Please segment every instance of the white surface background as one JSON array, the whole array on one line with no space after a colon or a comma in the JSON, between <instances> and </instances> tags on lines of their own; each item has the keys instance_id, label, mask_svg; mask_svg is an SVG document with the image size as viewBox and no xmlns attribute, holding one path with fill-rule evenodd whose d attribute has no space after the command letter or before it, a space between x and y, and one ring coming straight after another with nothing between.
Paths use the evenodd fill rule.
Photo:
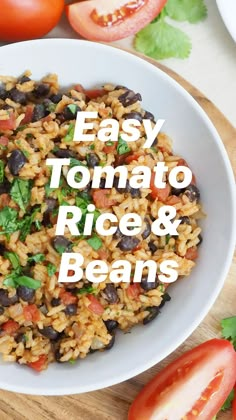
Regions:
<instances>
[{"instance_id":1,"label":"white surface background","mask_svg":"<svg viewBox=\"0 0 236 420\"><path fill-rule=\"evenodd\" d=\"M185 60L173 59L163 60L162 63L168 66L185 78L205 94L210 100L214 102L236 128L236 44L228 33L218 11L215 0L205 0L208 8L208 18L204 22L193 25L187 23L175 24L184 30L191 37L193 46L191 56ZM77 34L69 28L65 17L63 17L60 23L47 37L78 38ZM132 37L113 43L115 45L132 49ZM235 18L234 16L236 26L236 15Z\"/></svg>"}]
</instances>

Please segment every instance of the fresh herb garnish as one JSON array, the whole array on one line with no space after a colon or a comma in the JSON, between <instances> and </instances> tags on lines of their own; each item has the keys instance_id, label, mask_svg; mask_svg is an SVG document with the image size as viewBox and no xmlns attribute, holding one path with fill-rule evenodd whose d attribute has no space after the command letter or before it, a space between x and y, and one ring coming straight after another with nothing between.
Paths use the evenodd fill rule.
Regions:
<instances>
[{"instance_id":1,"label":"fresh herb garnish","mask_svg":"<svg viewBox=\"0 0 236 420\"><path fill-rule=\"evenodd\" d=\"M21 229L20 240L23 241L24 241L27 235L30 233L32 224L34 223L34 221L36 214L40 211L40 207L36 207L30 215L26 215L23 219L19 221L20 231Z\"/></svg>"},{"instance_id":2,"label":"fresh herb garnish","mask_svg":"<svg viewBox=\"0 0 236 420\"><path fill-rule=\"evenodd\" d=\"M55 265L51 263L48 263L47 268L47 272L50 277L56 273L57 269Z\"/></svg>"},{"instance_id":3,"label":"fresh herb garnish","mask_svg":"<svg viewBox=\"0 0 236 420\"><path fill-rule=\"evenodd\" d=\"M91 144L89 147L90 150L94 150L95 148L95 144Z\"/></svg>"},{"instance_id":4,"label":"fresh herb garnish","mask_svg":"<svg viewBox=\"0 0 236 420\"><path fill-rule=\"evenodd\" d=\"M71 104L67 106L67 107L75 117L76 113L77 115L77 108L78 110L77 105L73 104Z\"/></svg>"},{"instance_id":5,"label":"fresh herb garnish","mask_svg":"<svg viewBox=\"0 0 236 420\"><path fill-rule=\"evenodd\" d=\"M166 236L166 244L168 244L171 238L171 236L172 235L168 234Z\"/></svg>"},{"instance_id":6,"label":"fresh herb garnish","mask_svg":"<svg viewBox=\"0 0 236 420\"><path fill-rule=\"evenodd\" d=\"M9 238L9 234L16 232L18 229L19 231L19 223L17 219L18 212L14 209L7 207L4 208L4 209L0 211L0 227L2 227L2 231L0 233L5 235Z\"/></svg>"},{"instance_id":7,"label":"fresh herb garnish","mask_svg":"<svg viewBox=\"0 0 236 420\"><path fill-rule=\"evenodd\" d=\"M224 338L230 341L233 345L236 350L236 316L234 316L232 317L226 318L221 321L222 334L223 338Z\"/></svg>"},{"instance_id":8,"label":"fresh herb garnish","mask_svg":"<svg viewBox=\"0 0 236 420\"><path fill-rule=\"evenodd\" d=\"M189 56L191 49L191 41L188 35L179 29L166 22L166 17L179 21L187 21L191 23L196 23L206 18L207 14L207 9L203 0L168 0L166 5L159 15L155 18L153 22L136 34L134 46L137 50L155 59L163 59L171 57L186 58Z\"/></svg>"},{"instance_id":9,"label":"fresh herb garnish","mask_svg":"<svg viewBox=\"0 0 236 420\"><path fill-rule=\"evenodd\" d=\"M93 235L92 237L87 240L88 244L96 251L100 249L102 245L102 241L97 235Z\"/></svg>"},{"instance_id":10,"label":"fresh herb garnish","mask_svg":"<svg viewBox=\"0 0 236 420\"><path fill-rule=\"evenodd\" d=\"M1 159L0 162L0 183L3 183L5 174L4 171L4 163Z\"/></svg>"},{"instance_id":11,"label":"fresh herb garnish","mask_svg":"<svg viewBox=\"0 0 236 420\"><path fill-rule=\"evenodd\" d=\"M129 147L126 141L121 138L123 137L119 137L118 141L117 150L118 154L121 155L125 154L129 152L130 152L131 149Z\"/></svg>"},{"instance_id":12,"label":"fresh herb garnish","mask_svg":"<svg viewBox=\"0 0 236 420\"><path fill-rule=\"evenodd\" d=\"M16 284L17 285L24 286L35 290L41 287L41 281L33 279L33 278L26 276L22 276L18 277L14 280Z\"/></svg>"},{"instance_id":13,"label":"fresh herb garnish","mask_svg":"<svg viewBox=\"0 0 236 420\"><path fill-rule=\"evenodd\" d=\"M108 141L104 144L107 146L113 146L114 144L114 142L109 140L110 141Z\"/></svg>"},{"instance_id":14,"label":"fresh herb garnish","mask_svg":"<svg viewBox=\"0 0 236 420\"><path fill-rule=\"evenodd\" d=\"M228 396L226 400L221 408L221 411L225 411L229 409L231 407L234 397L234 390L232 390Z\"/></svg>"},{"instance_id":15,"label":"fresh herb garnish","mask_svg":"<svg viewBox=\"0 0 236 420\"><path fill-rule=\"evenodd\" d=\"M21 149L21 150L27 159L29 158L30 154L29 152L23 149Z\"/></svg>"},{"instance_id":16,"label":"fresh herb garnish","mask_svg":"<svg viewBox=\"0 0 236 420\"><path fill-rule=\"evenodd\" d=\"M11 263L12 266L14 270L19 270L21 266L20 265L20 261L18 255L14 252L5 252L4 255L4 257L8 259Z\"/></svg>"},{"instance_id":17,"label":"fresh herb garnish","mask_svg":"<svg viewBox=\"0 0 236 420\"><path fill-rule=\"evenodd\" d=\"M40 253L39 254L33 255L28 258L28 262L37 262L35 263L41 262L45 260L45 255Z\"/></svg>"},{"instance_id":18,"label":"fresh herb garnish","mask_svg":"<svg viewBox=\"0 0 236 420\"><path fill-rule=\"evenodd\" d=\"M15 133L17 133L21 131L22 131L28 127L28 125L26 124L24 125L20 125L15 131Z\"/></svg>"},{"instance_id":19,"label":"fresh herb garnish","mask_svg":"<svg viewBox=\"0 0 236 420\"><path fill-rule=\"evenodd\" d=\"M29 180L15 179L13 182L10 192L11 197L14 202L19 206L21 210L25 211L30 199L30 189L31 183Z\"/></svg>"},{"instance_id":20,"label":"fresh herb garnish","mask_svg":"<svg viewBox=\"0 0 236 420\"><path fill-rule=\"evenodd\" d=\"M69 359L69 363L72 365L74 365L76 362L76 360L74 359Z\"/></svg>"},{"instance_id":21,"label":"fresh herb garnish","mask_svg":"<svg viewBox=\"0 0 236 420\"><path fill-rule=\"evenodd\" d=\"M35 220L35 223L34 221L36 229L39 231L41 230L42 224L39 220Z\"/></svg>"},{"instance_id":22,"label":"fresh herb garnish","mask_svg":"<svg viewBox=\"0 0 236 420\"><path fill-rule=\"evenodd\" d=\"M77 290L77 294L84 294L88 293L91 294L96 290L90 285L88 286L86 286L82 288Z\"/></svg>"},{"instance_id":23,"label":"fresh herb garnish","mask_svg":"<svg viewBox=\"0 0 236 420\"><path fill-rule=\"evenodd\" d=\"M73 141L75 129L75 124L73 123L72 122L69 126L66 136L65 135L64 140L65 142L69 142Z\"/></svg>"}]
</instances>

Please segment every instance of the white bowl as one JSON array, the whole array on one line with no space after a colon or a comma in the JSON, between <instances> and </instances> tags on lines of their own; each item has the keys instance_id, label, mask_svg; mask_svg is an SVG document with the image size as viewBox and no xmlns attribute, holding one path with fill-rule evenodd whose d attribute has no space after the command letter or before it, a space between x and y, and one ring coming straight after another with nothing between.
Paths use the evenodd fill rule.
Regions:
<instances>
[{"instance_id":1,"label":"white bowl","mask_svg":"<svg viewBox=\"0 0 236 420\"><path fill-rule=\"evenodd\" d=\"M225 149L214 127L204 112L190 95L180 86L164 73L148 63L130 54L107 46L83 41L58 39L25 42L0 48L0 74L19 75L26 69L31 69L36 79L50 72L58 73L61 84L66 86L75 83L80 83L86 87L98 86L108 82L127 86L142 94L144 108L155 114L157 118L162 118L166 120L164 131L173 138L175 151L187 160L196 176L201 193L202 201L207 217L203 223L203 242L200 248L200 254L197 264L190 277L179 281L171 289L172 301L166 305L159 317L150 324L134 328L131 334L119 334L112 350L102 353L96 353L73 365L67 364L52 364L47 371L38 374L27 368L14 364L0 364L0 388L8 390L31 394L57 395L79 393L100 389L121 382L142 372L160 361L176 349L193 331L201 322L213 304L222 287L231 263L235 242L235 221L234 178Z\"/></svg>"}]
</instances>

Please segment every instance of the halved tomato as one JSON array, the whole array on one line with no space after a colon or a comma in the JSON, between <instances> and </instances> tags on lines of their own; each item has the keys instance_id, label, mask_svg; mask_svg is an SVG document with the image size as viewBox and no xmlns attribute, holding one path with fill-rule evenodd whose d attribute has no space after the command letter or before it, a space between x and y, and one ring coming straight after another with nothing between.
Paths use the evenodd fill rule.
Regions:
<instances>
[{"instance_id":1,"label":"halved tomato","mask_svg":"<svg viewBox=\"0 0 236 420\"><path fill-rule=\"evenodd\" d=\"M149 383L148 383L138 395L131 406L129 412L128 420L150 420L177 419L192 420L196 419L201 420L211 420L218 412L234 385L236 377L236 354L231 343L226 340L217 339L213 339L202 344L184 354L165 368Z\"/></svg>"},{"instance_id":2,"label":"halved tomato","mask_svg":"<svg viewBox=\"0 0 236 420\"><path fill-rule=\"evenodd\" d=\"M90 40L111 42L112 41L124 38L137 32L150 22L157 16L164 6L167 0L91 0L73 4L66 6L66 12L70 23L74 30L85 38Z\"/></svg>"}]
</instances>

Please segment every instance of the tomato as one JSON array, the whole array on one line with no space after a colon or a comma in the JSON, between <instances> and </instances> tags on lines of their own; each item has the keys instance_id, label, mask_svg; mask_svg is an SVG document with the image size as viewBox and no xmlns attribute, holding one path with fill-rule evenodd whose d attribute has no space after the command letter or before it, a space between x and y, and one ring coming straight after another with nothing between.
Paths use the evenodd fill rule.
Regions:
<instances>
[{"instance_id":1,"label":"tomato","mask_svg":"<svg viewBox=\"0 0 236 420\"><path fill-rule=\"evenodd\" d=\"M113 142L113 145L112 143L110 146L108 142L108 146L106 142L103 148L103 152L108 154L109 153L114 153L116 149L117 146L115 142Z\"/></svg>"},{"instance_id":2,"label":"tomato","mask_svg":"<svg viewBox=\"0 0 236 420\"><path fill-rule=\"evenodd\" d=\"M182 158L178 160L177 166L184 166L189 167L188 163L183 159ZM192 172L192 177L191 184L197 185L196 184L196 178L194 174Z\"/></svg>"},{"instance_id":3,"label":"tomato","mask_svg":"<svg viewBox=\"0 0 236 420\"><path fill-rule=\"evenodd\" d=\"M38 322L40 319L40 312L35 304L31 304L26 306L23 308L23 313L26 321Z\"/></svg>"},{"instance_id":4,"label":"tomato","mask_svg":"<svg viewBox=\"0 0 236 420\"><path fill-rule=\"evenodd\" d=\"M177 204L181 203L181 198L177 196L173 195L171 196L169 196L166 201L166 204L171 206L175 206L173 205Z\"/></svg>"},{"instance_id":5,"label":"tomato","mask_svg":"<svg viewBox=\"0 0 236 420\"><path fill-rule=\"evenodd\" d=\"M84 92L89 99L96 99L96 98L104 96L107 92L103 89L93 89L91 90L84 90Z\"/></svg>"},{"instance_id":6,"label":"tomato","mask_svg":"<svg viewBox=\"0 0 236 420\"><path fill-rule=\"evenodd\" d=\"M9 113L9 118L5 120L0 120L0 131L3 130L14 130L16 127L16 120L15 116L13 112ZM0 16L0 21L1 19L1 14Z\"/></svg>"},{"instance_id":7,"label":"tomato","mask_svg":"<svg viewBox=\"0 0 236 420\"><path fill-rule=\"evenodd\" d=\"M25 0L21 1L13 0L1 0L0 27L0 41L20 41L29 39L40 38L49 32L58 22L62 14L64 7L64 0Z\"/></svg>"},{"instance_id":8,"label":"tomato","mask_svg":"<svg viewBox=\"0 0 236 420\"><path fill-rule=\"evenodd\" d=\"M198 258L198 251L196 246L194 247L188 248L188 249L184 257L187 259L192 260L194 260Z\"/></svg>"},{"instance_id":9,"label":"tomato","mask_svg":"<svg viewBox=\"0 0 236 420\"><path fill-rule=\"evenodd\" d=\"M42 371L46 366L45 367L45 363L47 359L46 355L41 355L37 361L33 362L27 364L29 367L37 371L38 372Z\"/></svg>"},{"instance_id":10,"label":"tomato","mask_svg":"<svg viewBox=\"0 0 236 420\"><path fill-rule=\"evenodd\" d=\"M96 207L101 209L104 208L108 208L114 205L116 201L110 198L109 199L109 194L110 190L104 189L100 189L95 191L92 193L94 204L95 202Z\"/></svg>"},{"instance_id":11,"label":"tomato","mask_svg":"<svg viewBox=\"0 0 236 420\"><path fill-rule=\"evenodd\" d=\"M102 315L104 311L104 308L98 300L97 298L92 295L88 295L87 297L90 301L91 302L88 307L89 310L94 313L98 315Z\"/></svg>"},{"instance_id":12,"label":"tomato","mask_svg":"<svg viewBox=\"0 0 236 420\"><path fill-rule=\"evenodd\" d=\"M62 301L63 304L66 305L73 304L77 302L77 297L72 295L72 293L68 292L63 289L60 293L60 297ZM74 272L73 273L74 275Z\"/></svg>"},{"instance_id":13,"label":"tomato","mask_svg":"<svg viewBox=\"0 0 236 420\"><path fill-rule=\"evenodd\" d=\"M7 146L9 141L9 139L5 136L0 136L0 145L3 146Z\"/></svg>"},{"instance_id":14,"label":"tomato","mask_svg":"<svg viewBox=\"0 0 236 420\"><path fill-rule=\"evenodd\" d=\"M138 299L140 294L141 294L141 287L139 283L134 283L130 285L129 285L127 289L126 289L128 297L132 299L138 300L136 299Z\"/></svg>"},{"instance_id":15,"label":"tomato","mask_svg":"<svg viewBox=\"0 0 236 420\"><path fill-rule=\"evenodd\" d=\"M218 339L213 339L202 344L184 354L179 358L166 367L149 382L138 395L131 406L129 412L128 420L175 419L196 420L211 420L218 412L234 385L236 376L236 354L231 343L226 340Z\"/></svg>"},{"instance_id":16,"label":"tomato","mask_svg":"<svg viewBox=\"0 0 236 420\"><path fill-rule=\"evenodd\" d=\"M15 322L17 321L12 320L8 320L8 321L1 325L1 329L6 332L6 333L10 335L15 333L20 327L19 323Z\"/></svg>"},{"instance_id":17,"label":"tomato","mask_svg":"<svg viewBox=\"0 0 236 420\"><path fill-rule=\"evenodd\" d=\"M85 38L90 40L111 42L112 41L120 39L136 33L154 19L159 13L164 6L167 0L126 0L108 0L90 0L77 3L71 4L66 7L66 12L70 23L74 30L80 34Z\"/></svg>"},{"instance_id":18,"label":"tomato","mask_svg":"<svg viewBox=\"0 0 236 420\"><path fill-rule=\"evenodd\" d=\"M156 187L154 182L155 178L155 173L152 173L151 177L150 186L151 192L150 194L153 199L157 199L162 202L164 203L167 199L171 191L171 188L169 184L167 183L166 182L166 187L162 188L158 188Z\"/></svg>"},{"instance_id":19,"label":"tomato","mask_svg":"<svg viewBox=\"0 0 236 420\"><path fill-rule=\"evenodd\" d=\"M131 155L126 157L125 159L125 163L128 164L132 162L133 160L137 161L142 154L140 153L135 153Z\"/></svg>"},{"instance_id":20,"label":"tomato","mask_svg":"<svg viewBox=\"0 0 236 420\"><path fill-rule=\"evenodd\" d=\"M21 125L27 124L31 122L32 121L33 111L33 107L32 105L28 105L26 108L25 115L24 119L22 120Z\"/></svg>"}]
</instances>

